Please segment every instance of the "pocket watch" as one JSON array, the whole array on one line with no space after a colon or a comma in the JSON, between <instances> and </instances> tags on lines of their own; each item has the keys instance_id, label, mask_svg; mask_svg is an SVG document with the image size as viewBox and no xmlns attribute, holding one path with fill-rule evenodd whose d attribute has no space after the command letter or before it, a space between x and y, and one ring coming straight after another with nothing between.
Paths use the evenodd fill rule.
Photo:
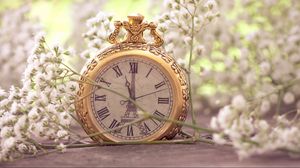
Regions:
<instances>
[{"instance_id":1,"label":"pocket watch","mask_svg":"<svg viewBox=\"0 0 300 168\"><path fill-rule=\"evenodd\" d=\"M141 15L128 16L128 21L115 21L115 30L109 35L108 40L113 45L105 49L85 66L82 72L79 84L78 99L76 105L76 111L84 129L89 135L93 133L92 140L99 142L106 141L117 142L140 141L150 141L173 138L181 129L181 125L176 124L168 121L175 120L184 121L187 115L189 94L184 72L174 59L163 50L162 46L164 42L160 35L156 32L156 25L152 22L148 23L143 21L144 17ZM149 30L154 40L150 43L146 42L143 36L144 30ZM119 42L117 38L122 27L127 31L125 40ZM141 119L145 116L139 114L139 107L156 117ZM93 81L96 85L90 82L88 81ZM112 129L115 131L107 131ZM166 120L157 119L162 118Z\"/></svg>"}]
</instances>

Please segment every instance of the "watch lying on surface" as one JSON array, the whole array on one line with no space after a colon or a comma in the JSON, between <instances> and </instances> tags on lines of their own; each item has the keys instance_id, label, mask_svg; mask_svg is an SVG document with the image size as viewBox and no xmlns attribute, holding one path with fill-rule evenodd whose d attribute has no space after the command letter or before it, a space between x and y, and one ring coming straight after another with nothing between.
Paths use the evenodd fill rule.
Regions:
<instances>
[{"instance_id":1,"label":"watch lying on surface","mask_svg":"<svg viewBox=\"0 0 300 168\"><path fill-rule=\"evenodd\" d=\"M128 16L129 21L115 22L115 29L108 39L113 45L104 50L86 65L82 72L82 76L80 80L80 89L78 93L78 100L76 104L76 111L85 131L89 134L95 134L91 138L96 141L110 141L115 142L138 141L151 141L163 139L171 139L180 131L181 126L177 124L163 120L157 120L160 118L183 121L186 119L188 107L188 88L183 70L180 67L173 58L166 53L161 47L164 41L156 31L156 25L153 23L147 23L143 22L144 17L140 15ZM154 39L154 43L146 43L143 37L143 32L148 29L151 35ZM116 41L121 28L124 28L127 32L126 39L121 42ZM157 117L156 119L152 118L141 120L144 116L137 113L142 110L138 107ZM115 131L107 131L113 129ZM129 123L135 123L130 125Z\"/></svg>"}]
</instances>

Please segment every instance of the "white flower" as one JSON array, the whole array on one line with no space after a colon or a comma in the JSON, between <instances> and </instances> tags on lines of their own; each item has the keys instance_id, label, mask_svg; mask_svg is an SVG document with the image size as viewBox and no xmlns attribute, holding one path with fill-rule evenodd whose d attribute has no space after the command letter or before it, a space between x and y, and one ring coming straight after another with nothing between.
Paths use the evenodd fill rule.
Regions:
<instances>
[{"instance_id":1,"label":"white flower","mask_svg":"<svg viewBox=\"0 0 300 168\"><path fill-rule=\"evenodd\" d=\"M1 138L6 138L12 135L13 131L14 130L10 127L4 126L6 127L2 127L1 129L1 133L0 134Z\"/></svg>"},{"instance_id":2,"label":"white flower","mask_svg":"<svg viewBox=\"0 0 300 168\"><path fill-rule=\"evenodd\" d=\"M289 92L285 93L285 94L283 98L284 103L286 104L290 104L294 103L295 99L295 97L293 93Z\"/></svg>"},{"instance_id":3,"label":"white flower","mask_svg":"<svg viewBox=\"0 0 300 168\"><path fill-rule=\"evenodd\" d=\"M218 120L218 122L222 129L223 128L227 128L231 122L236 116L236 112L232 110L231 110L230 106L226 106L220 110L217 118Z\"/></svg>"},{"instance_id":4,"label":"white flower","mask_svg":"<svg viewBox=\"0 0 300 168\"><path fill-rule=\"evenodd\" d=\"M198 45L196 48L196 52L198 56L202 56L202 55L205 51L205 47L202 45Z\"/></svg>"},{"instance_id":5,"label":"white flower","mask_svg":"<svg viewBox=\"0 0 300 168\"><path fill-rule=\"evenodd\" d=\"M264 120L260 120L258 123L258 129L262 130L262 131L266 130L265 131L270 128L269 124Z\"/></svg>"},{"instance_id":6,"label":"white flower","mask_svg":"<svg viewBox=\"0 0 300 168\"><path fill-rule=\"evenodd\" d=\"M264 114L270 110L271 109L271 105L269 101L267 100L263 100L260 108L261 112Z\"/></svg>"},{"instance_id":7,"label":"white flower","mask_svg":"<svg viewBox=\"0 0 300 168\"><path fill-rule=\"evenodd\" d=\"M14 137L10 137L6 139L4 139L2 143L4 143L0 146L2 146L2 150L5 151L9 150L15 146L16 140Z\"/></svg>"},{"instance_id":8,"label":"white flower","mask_svg":"<svg viewBox=\"0 0 300 168\"><path fill-rule=\"evenodd\" d=\"M38 110L37 108L33 108L29 111L28 115L29 119L34 120L36 120L37 119L39 115Z\"/></svg>"},{"instance_id":9,"label":"white flower","mask_svg":"<svg viewBox=\"0 0 300 168\"><path fill-rule=\"evenodd\" d=\"M80 54L82 58L88 59L100 50L108 46L108 42L107 40L108 36L112 31L113 33L114 25L112 21L112 15L104 12L99 12L96 16L89 19L88 19L86 24L88 28L88 29L84 35L83 35L87 42L88 49L85 50L80 53L82 54ZM121 31L120 34L121 37L124 36L123 31Z\"/></svg>"},{"instance_id":10,"label":"white flower","mask_svg":"<svg viewBox=\"0 0 300 168\"><path fill-rule=\"evenodd\" d=\"M165 46L165 48L166 52L171 53L173 52L174 48L174 44L172 43L168 44Z\"/></svg>"},{"instance_id":11,"label":"white flower","mask_svg":"<svg viewBox=\"0 0 300 168\"><path fill-rule=\"evenodd\" d=\"M23 153L27 152L28 150L28 148L25 144L21 143L22 144L18 144L17 147L18 151L22 152Z\"/></svg>"},{"instance_id":12,"label":"white flower","mask_svg":"<svg viewBox=\"0 0 300 168\"><path fill-rule=\"evenodd\" d=\"M69 135L69 133L67 131L63 130L59 130L57 133L57 137L59 138L63 138Z\"/></svg>"},{"instance_id":13,"label":"white flower","mask_svg":"<svg viewBox=\"0 0 300 168\"><path fill-rule=\"evenodd\" d=\"M261 74L264 75L268 75L271 69L271 67L269 63L267 62L262 62L260 65Z\"/></svg>"},{"instance_id":14,"label":"white flower","mask_svg":"<svg viewBox=\"0 0 300 168\"><path fill-rule=\"evenodd\" d=\"M48 92L44 92L42 91L39 97L39 101L44 105L47 105L49 102Z\"/></svg>"},{"instance_id":15,"label":"white flower","mask_svg":"<svg viewBox=\"0 0 300 168\"><path fill-rule=\"evenodd\" d=\"M216 4L215 0L207 0L207 1L204 6L209 9L212 9L218 5Z\"/></svg>"},{"instance_id":16,"label":"white flower","mask_svg":"<svg viewBox=\"0 0 300 168\"><path fill-rule=\"evenodd\" d=\"M18 110L18 104L15 102L13 102L11 106L11 108L10 112L13 114L17 112Z\"/></svg>"},{"instance_id":17,"label":"white flower","mask_svg":"<svg viewBox=\"0 0 300 168\"><path fill-rule=\"evenodd\" d=\"M61 152L65 152L66 151L66 147L68 147L62 143L60 143L57 147L57 149L61 151Z\"/></svg>"},{"instance_id":18,"label":"white flower","mask_svg":"<svg viewBox=\"0 0 300 168\"><path fill-rule=\"evenodd\" d=\"M218 124L218 122L216 117L212 117L210 123L211 128L216 130L219 129Z\"/></svg>"},{"instance_id":19,"label":"white flower","mask_svg":"<svg viewBox=\"0 0 300 168\"><path fill-rule=\"evenodd\" d=\"M255 73L251 72L250 72L246 74L245 81L247 85L247 86L251 86L255 84L256 82L256 77Z\"/></svg>"},{"instance_id":20,"label":"white flower","mask_svg":"<svg viewBox=\"0 0 300 168\"><path fill-rule=\"evenodd\" d=\"M69 125L71 123L71 119L70 115L66 112L63 112L58 115L58 116L60 123L62 123L64 125Z\"/></svg>"},{"instance_id":21,"label":"white flower","mask_svg":"<svg viewBox=\"0 0 300 168\"><path fill-rule=\"evenodd\" d=\"M36 43L39 44L45 42L45 34L46 36L45 32L41 32L43 31L36 33L35 39L34 37Z\"/></svg>"},{"instance_id":22,"label":"white flower","mask_svg":"<svg viewBox=\"0 0 300 168\"><path fill-rule=\"evenodd\" d=\"M246 110L247 104L246 100L245 100L244 96L240 95L238 95L234 97L231 103L231 104L233 107L234 108L240 111Z\"/></svg>"},{"instance_id":23,"label":"white flower","mask_svg":"<svg viewBox=\"0 0 300 168\"><path fill-rule=\"evenodd\" d=\"M185 60L180 58L180 59L177 60L177 63L183 67L185 67L186 63L186 61Z\"/></svg>"},{"instance_id":24,"label":"white flower","mask_svg":"<svg viewBox=\"0 0 300 168\"><path fill-rule=\"evenodd\" d=\"M184 41L186 45L190 45L191 41L191 37L187 36L185 37L184 37L183 41Z\"/></svg>"},{"instance_id":25,"label":"white flower","mask_svg":"<svg viewBox=\"0 0 300 168\"><path fill-rule=\"evenodd\" d=\"M2 97L6 97L7 95L7 94L4 90L0 88L0 101Z\"/></svg>"},{"instance_id":26,"label":"white flower","mask_svg":"<svg viewBox=\"0 0 300 168\"><path fill-rule=\"evenodd\" d=\"M22 132L23 130L27 125L26 126L27 122L27 116L24 115L20 117L14 126L14 132L16 136L16 137L21 139L23 138L22 133L24 132Z\"/></svg>"},{"instance_id":27,"label":"white flower","mask_svg":"<svg viewBox=\"0 0 300 168\"><path fill-rule=\"evenodd\" d=\"M80 55L81 57L82 58L87 59L91 58L90 51L88 50L83 51Z\"/></svg>"},{"instance_id":28,"label":"white flower","mask_svg":"<svg viewBox=\"0 0 300 168\"><path fill-rule=\"evenodd\" d=\"M226 141L222 135L218 134L213 134L213 138L214 142L216 142L218 144L222 145L226 144Z\"/></svg>"}]
</instances>

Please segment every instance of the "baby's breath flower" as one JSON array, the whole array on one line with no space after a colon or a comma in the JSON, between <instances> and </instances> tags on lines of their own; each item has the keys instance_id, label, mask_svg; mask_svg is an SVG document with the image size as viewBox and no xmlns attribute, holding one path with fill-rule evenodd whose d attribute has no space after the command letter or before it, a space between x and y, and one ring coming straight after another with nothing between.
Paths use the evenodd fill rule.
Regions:
<instances>
[{"instance_id":1,"label":"baby's breath flower","mask_svg":"<svg viewBox=\"0 0 300 168\"><path fill-rule=\"evenodd\" d=\"M1 78L5 78L5 80L1 80L0 84L3 88L8 89L10 85L16 85L20 86L21 81L20 80L23 73L26 65L26 61L28 57L31 53L34 45L34 35L41 31L41 26L38 24L30 20L27 16L29 12L30 8L29 6L22 6L12 10L8 10L2 13L0 18L1 22L0 33L0 64Z\"/></svg>"},{"instance_id":2,"label":"baby's breath flower","mask_svg":"<svg viewBox=\"0 0 300 168\"><path fill-rule=\"evenodd\" d=\"M9 151L10 150L14 147L16 143L16 139L14 137L10 137L8 138L3 140L1 147L2 147L2 151L5 152Z\"/></svg>"},{"instance_id":3,"label":"baby's breath flower","mask_svg":"<svg viewBox=\"0 0 300 168\"><path fill-rule=\"evenodd\" d=\"M113 15L102 12L98 12L98 14L94 17L89 18L86 23L86 24L88 28L87 32L83 35L87 43L88 49L83 51L80 55L81 56L85 59L88 59L92 57L96 54L98 53L98 51L108 46L108 42L107 39L109 34L114 31L114 26L112 21Z\"/></svg>"},{"instance_id":4,"label":"baby's breath flower","mask_svg":"<svg viewBox=\"0 0 300 168\"><path fill-rule=\"evenodd\" d=\"M213 139L216 143L222 145L227 143L225 142L227 142L221 134L214 134L213 137Z\"/></svg>"},{"instance_id":5,"label":"baby's breath flower","mask_svg":"<svg viewBox=\"0 0 300 168\"><path fill-rule=\"evenodd\" d=\"M215 0L207 0L207 1L204 6L209 9L211 10L218 5L216 4Z\"/></svg>"},{"instance_id":6,"label":"baby's breath flower","mask_svg":"<svg viewBox=\"0 0 300 168\"><path fill-rule=\"evenodd\" d=\"M269 112L270 108L271 110L271 105L270 101L266 100L263 100L261 104L260 111L261 109L262 114L264 114L268 112Z\"/></svg>"},{"instance_id":7,"label":"baby's breath flower","mask_svg":"<svg viewBox=\"0 0 300 168\"><path fill-rule=\"evenodd\" d=\"M56 61L61 59L63 53L71 53L62 49L61 47L57 46L50 48L46 44L45 38L41 36L37 39L36 44L38 46L33 53L28 59L28 65L24 73L22 81L24 85L20 88L14 87L12 86L8 93L1 91L0 96L0 126L1 130L0 135L1 146L0 151L2 157L1 160L5 160L12 159L19 154L24 154L25 152L36 153L36 144L27 140L38 136L44 139L56 140L56 142L60 142L62 140L68 139L70 133L64 128L69 128L71 121L70 113L74 112L74 102L76 93L78 89L77 83L74 82L63 76L66 69L61 65L61 61ZM63 152L65 149L63 144L59 146Z\"/></svg>"},{"instance_id":8,"label":"baby's breath flower","mask_svg":"<svg viewBox=\"0 0 300 168\"><path fill-rule=\"evenodd\" d=\"M268 75L271 69L271 67L269 63L267 62L262 62L260 65L260 67L262 75Z\"/></svg>"},{"instance_id":9,"label":"baby's breath flower","mask_svg":"<svg viewBox=\"0 0 300 168\"><path fill-rule=\"evenodd\" d=\"M245 98L241 95L238 95L234 97L231 104L232 104L233 108L234 108L240 111L245 110L246 110L246 102Z\"/></svg>"},{"instance_id":10,"label":"baby's breath flower","mask_svg":"<svg viewBox=\"0 0 300 168\"><path fill-rule=\"evenodd\" d=\"M57 149L61 151L61 152L65 152L66 150L66 145L65 145L62 143L60 143L57 147Z\"/></svg>"},{"instance_id":11,"label":"baby's breath flower","mask_svg":"<svg viewBox=\"0 0 300 168\"><path fill-rule=\"evenodd\" d=\"M294 103L295 99L295 97L293 93L289 92L285 93L285 94L283 98L284 103L289 104L290 104Z\"/></svg>"}]
</instances>

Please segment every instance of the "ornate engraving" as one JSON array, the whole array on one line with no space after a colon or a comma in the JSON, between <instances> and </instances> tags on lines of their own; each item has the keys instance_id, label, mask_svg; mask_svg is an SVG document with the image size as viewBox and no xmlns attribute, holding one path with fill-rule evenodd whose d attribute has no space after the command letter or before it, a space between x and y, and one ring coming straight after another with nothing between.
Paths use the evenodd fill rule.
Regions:
<instances>
[{"instance_id":1,"label":"ornate engraving","mask_svg":"<svg viewBox=\"0 0 300 168\"><path fill-rule=\"evenodd\" d=\"M154 39L154 43L149 44L158 47L162 46L164 42L160 35L157 33L156 28L157 27L153 22L147 23L143 23L144 16L140 15L135 15L137 16L128 16L129 21L125 21L121 22L122 21L116 21L114 25L115 25L115 29L109 36L108 41L112 44L116 44L120 43L117 38L122 27L127 31L126 39L122 42L121 43L135 43L145 44L146 42L144 38L143 37L143 32L146 30L150 30L150 33Z\"/></svg>"}]
</instances>

